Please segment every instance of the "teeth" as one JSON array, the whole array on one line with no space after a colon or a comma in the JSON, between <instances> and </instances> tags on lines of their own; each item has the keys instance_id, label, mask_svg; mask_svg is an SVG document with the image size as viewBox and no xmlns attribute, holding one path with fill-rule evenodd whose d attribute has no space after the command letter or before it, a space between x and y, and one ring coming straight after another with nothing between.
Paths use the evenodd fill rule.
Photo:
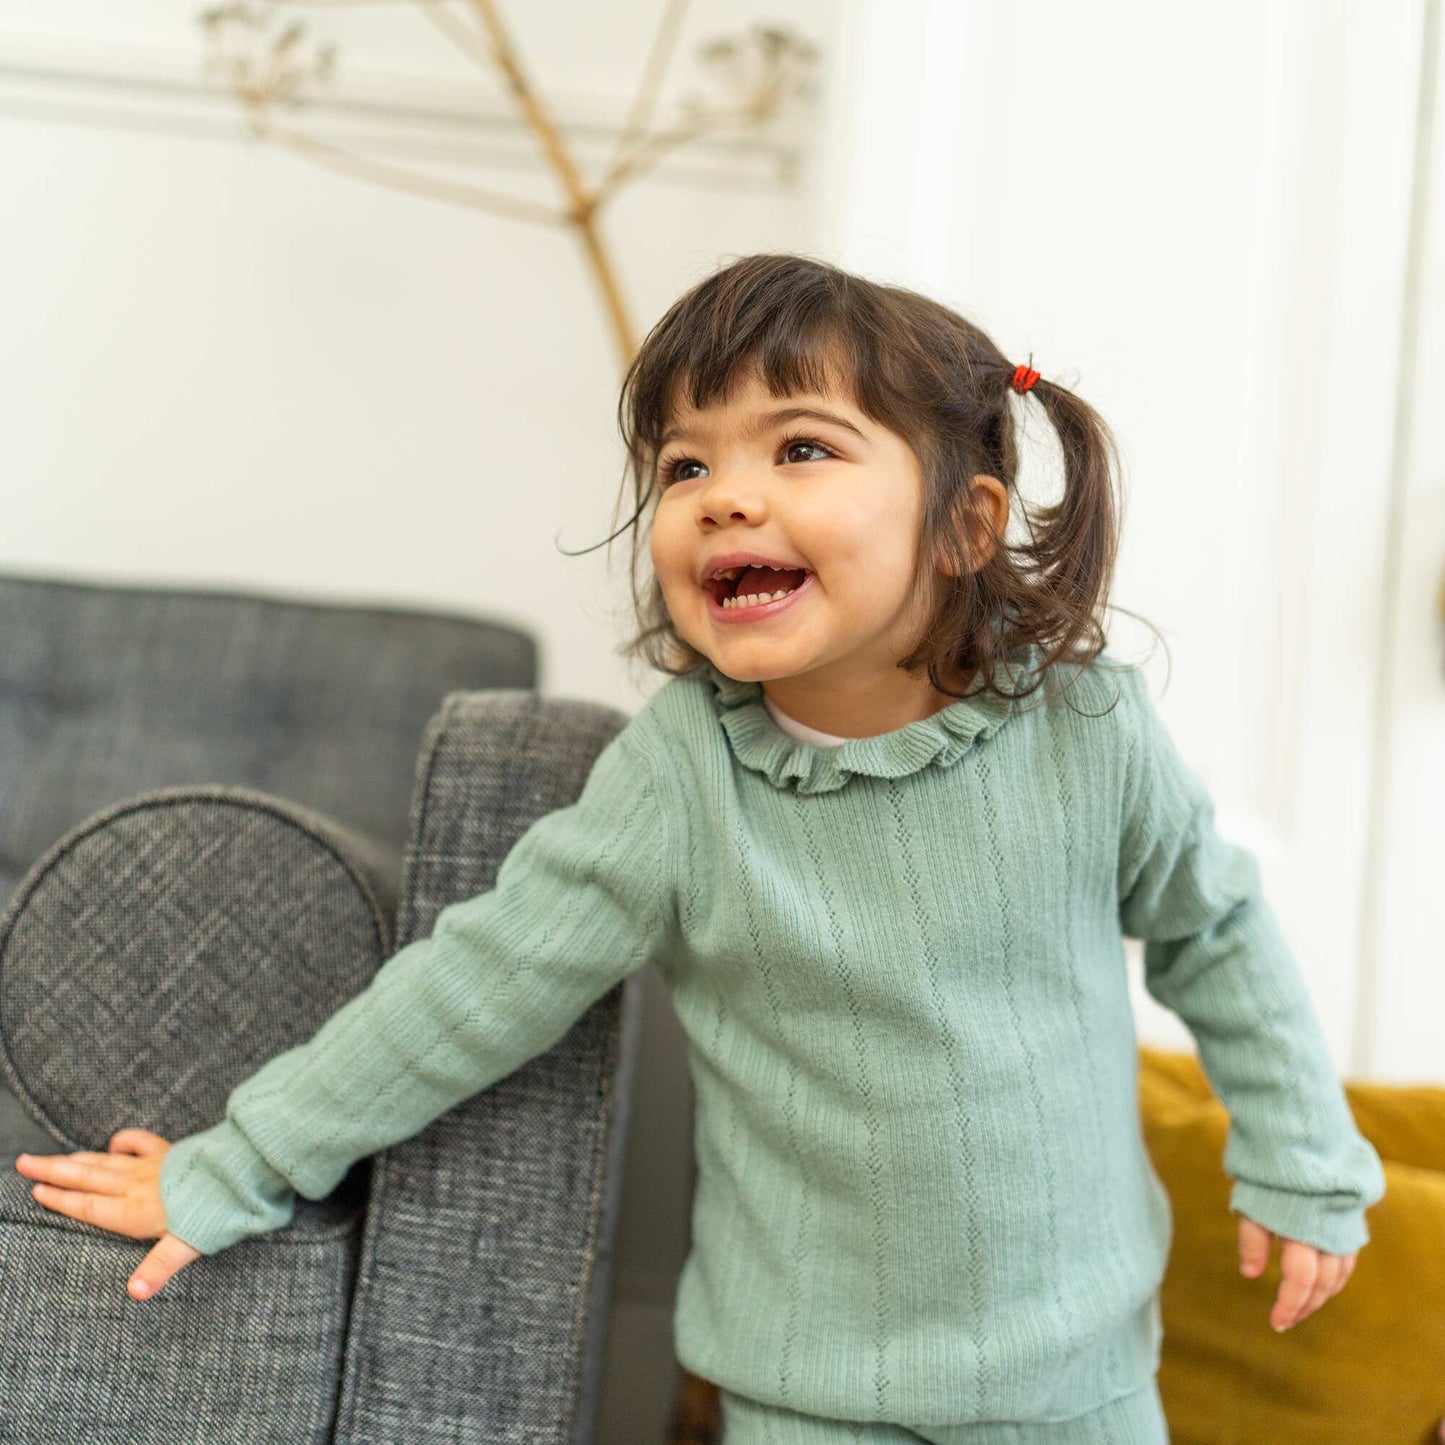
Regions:
<instances>
[{"instance_id":1,"label":"teeth","mask_svg":"<svg viewBox=\"0 0 1445 1445\"><path fill-rule=\"evenodd\" d=\"M721 571L713 574L714 579L733 579L747 569L744 567L740 566Z\"/></svg>"},{"instance_id":2,"label":"teeth","mask_svg":"<svg viewBox=\"0 0 1445 1445\"><path fill-rule=\"evenodd\" d=\"M737 610L769 602L788 595L796 589L790 588L780 590L771 594L753 594L743 597L725 598L722 603L723 607L730 610Z\"/></svg>"}]
</instances>

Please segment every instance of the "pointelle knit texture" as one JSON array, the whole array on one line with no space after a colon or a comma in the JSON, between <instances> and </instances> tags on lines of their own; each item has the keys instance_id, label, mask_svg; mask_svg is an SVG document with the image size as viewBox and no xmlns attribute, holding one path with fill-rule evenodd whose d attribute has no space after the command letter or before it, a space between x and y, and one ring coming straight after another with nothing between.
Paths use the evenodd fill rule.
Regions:
<instances>
[{"instance_id":1,"label":"pointelle knit texture","mask_svg":"<svg viewBox=\"0 0 1445 1445\"><path fill-rule=\"evenodd\" d=\"M600 754L576 803L534 820L502 863L492 890L443 908L431 935L405 946L307 1042L277 1056L232 1091L220 1123L174 1142L161 1167L169 1230L206 1254L289 1222L298 1196L324 1198L356 1160L399 1141L556 1043L590 1005L637 968L656 966L686 1034L695 1098L698 1177L673 1326L678 1360L696 1374L758 1401L845 1420L951 1424L1068 1420L1149 1383L1163 1341L1158 1296L1172 1235L1170 1204L1143 1144L1123 937L1143 939L1146 988L1186 1023L1231 1121L1222 1167L1233 1182L1229 1205L1282 1236L1346 1254L1369 1241L1364 1211L1385 1193L1380 1158L1357 1130L1300 973L1263 895L1254 856L1217 833L1210 796L1172 744L1139 671L1102 653L1091 667L1056 667L1056 685L1019 702L979 693L889 733L818 747L781 729L755 683L732 680L712 666L668 681ZM1014 654L1002 682L1015 692L1038 658L1031 646Z\"/></svg>"}]
</instances>

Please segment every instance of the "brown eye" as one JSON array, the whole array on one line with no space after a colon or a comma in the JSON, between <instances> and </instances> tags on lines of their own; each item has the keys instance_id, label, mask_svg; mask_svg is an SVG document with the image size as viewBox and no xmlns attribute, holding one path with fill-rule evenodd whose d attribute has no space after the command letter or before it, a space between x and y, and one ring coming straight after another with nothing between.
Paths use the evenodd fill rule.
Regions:
<instances>
[{"instance_id":1,"label":"brown eye","mask_svg":"<svg viewBox=\"0 0 1445 1445\"><path fill-rule=\"evenodd\" d=\"M664 488L676 481L681 481L691 480L690 476L678 476L685 467L700 465L695 459L683 457L669 460L660 464L658 473L660 485Z\"/></svg>"},{"instance_id":2,"label":"brown eye","mask_svg":"<svg viewBox=\"0 0 1445 1445\"><path fill-rule=\"evenodd\" d=\"M826 456L832 456L830 449L810 438L795 438L787 441L784 449L785 455L790 456L794 450L800 447L820 451Z\"/></svg>"}]
</instances>

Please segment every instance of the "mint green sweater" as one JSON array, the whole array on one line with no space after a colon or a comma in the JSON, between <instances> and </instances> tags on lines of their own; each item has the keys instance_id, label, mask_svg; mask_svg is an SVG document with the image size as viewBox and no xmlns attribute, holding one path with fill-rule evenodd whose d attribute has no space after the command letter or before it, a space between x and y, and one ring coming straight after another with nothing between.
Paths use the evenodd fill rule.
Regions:
<instances>
[{"instance_id":1,"label":"mint green sweater","mask_svg":"<svg viewBox=\"0 0 1445 1445\"><path fill-rule=\"evenodd\" d=\"M935 1424L1070 1418L1151 1382L1162 1336L1157 1294L1172 1237L1171 1207L1142 1140L1123 936L1144 939L1147 989L1187 1023L1231 1122L1222 1166L1233 1181L1230 1205L1280 1235L1346 1254L1368 1242L1364 1210L1385 1192L1380 1158L1357 1131L1299 972L1262 893L1253 855L1218 836L1207 791L1179 758L1136 670L1103 655L1091 669L1059 669L1072 689L1015 703L977 695L887 734L819 747L783 732L765 709L760 686L704 670L668 682L599 756L577 803L535 820L502 863L493 890L443 908L432 935L404 947L306 1043L277 1056L231 1092L222 1122L173 1143L160 1182L170 1231L206 1254L287 1223L299 1195L324 1198L355 1161L403 1139L557 1042L590 1005L632 971L655 964L685 1030L696 1097L697 1178L690 1248L675 1301L676 1356L691 1371L755 1400L843 1419Z\"/></svg>"}]
</instances>

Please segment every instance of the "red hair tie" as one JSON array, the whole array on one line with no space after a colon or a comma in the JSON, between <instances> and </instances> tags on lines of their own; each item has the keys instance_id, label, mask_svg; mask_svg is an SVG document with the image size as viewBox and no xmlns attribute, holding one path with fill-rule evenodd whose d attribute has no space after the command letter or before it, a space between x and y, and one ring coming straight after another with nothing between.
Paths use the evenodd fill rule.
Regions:
<instances>
[{"instance_id":1,"label":"red hair tie","mask_svg":"<svg viewBox=\"0 0 1445 1445\"><path fill-rule=\"evenodd\" d=\"M1015 370L1011 383L1012 389L1021 394L1026 394L1040 377L1040 373L1032 369L1030 364L1021 364ZM1032 352L1028 361L1032 362Z\"/></svg>"}]
</instances>

